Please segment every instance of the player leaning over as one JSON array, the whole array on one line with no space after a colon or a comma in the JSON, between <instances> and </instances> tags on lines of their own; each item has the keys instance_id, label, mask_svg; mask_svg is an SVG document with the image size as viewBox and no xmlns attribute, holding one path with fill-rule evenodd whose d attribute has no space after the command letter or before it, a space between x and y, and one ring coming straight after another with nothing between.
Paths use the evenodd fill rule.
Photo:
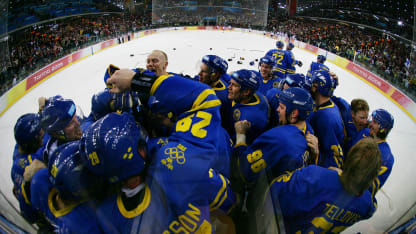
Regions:
<instances>
[{"instance_id":1,"label":"player leaning over","mask_svg":"<svg viewBox=\"0 0 416 234\"><path fill-rule=\"evenodd\" d=\"M342 168L344 156L343 155L343 144L344 136L342 119L338 107L334 104L330 98L332 95L335 88L335 80L330 75L328 71L322 70L317 70L312 77L312 84L311 93L315 103L314 111L310 116L308 120L314 130L315 134L318 138L319 141L320 157L317 164L324 167L334 166L332 167Z\"/></svg>"},{"instance_id":2,"label":"player leaning over","mask_svg":"<svg viewBox=\"0 0 416 234\"><path fill-rule=\"evenodd\" d=\"M212 168L226 175L229 170L229 156L231 149L231 142L227 139L228 135L221 126L221 121L220 110L221 102L215 94L214 90L205 84L188 79L175 75L169 75L155 76L151 78L138 71L136 72L129 69L120 69L107 81L113 85L112 92L122 92L126 90L140 91L146 93L150 96L147 105L153 116L159 118L158 123L168 119L171 125L171 129L169 133L169 139L177 138L184 139L198 146L209 148L213 148L219 152L215 157L211 157Z\"/></svg>"}]
</instances>

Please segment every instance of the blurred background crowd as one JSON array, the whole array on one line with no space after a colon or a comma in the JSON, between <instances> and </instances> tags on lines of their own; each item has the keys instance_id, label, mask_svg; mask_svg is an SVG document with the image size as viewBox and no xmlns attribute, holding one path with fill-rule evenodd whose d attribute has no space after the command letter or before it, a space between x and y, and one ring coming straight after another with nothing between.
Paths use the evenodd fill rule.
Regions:
<instances>
[{"instance_id":1,"label":"blurred background crowd","mask_svg":"<svg viewBox=\"0 0 416 234\"><path fill-rule=\"evenodd\" d=\"M378 0L380 1L336 0L313 1L309 0L298 1L295 14L291 13L283 0L257 1L251 0L229 1L210 0L194 1L176 0L172 1L154 0L93 0L79 1L49 0L35 1L11 0L0 3L1 14L0 19L0 60L0 81L2 94L29 75L46 65L70 53L98 42L136 31L158 27L188 25L214 25L252 28L285 35L329 51L359 64L387 80L416 101L416 56L414 56L414 4L407 1Z\"/></svg>"}]
</instances>

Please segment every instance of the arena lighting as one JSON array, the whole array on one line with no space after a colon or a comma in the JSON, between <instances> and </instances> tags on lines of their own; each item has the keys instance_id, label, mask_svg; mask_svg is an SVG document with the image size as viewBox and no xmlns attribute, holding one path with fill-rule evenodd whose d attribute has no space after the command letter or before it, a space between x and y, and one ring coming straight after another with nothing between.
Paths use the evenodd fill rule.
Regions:
<instances>
[{"instance_id":1,"label":"arena lighting","mask_svg":"<svg viewBox=\"0 0 416 234\"><path fill-rule=\"evenodd\" d=\"M403 26L403 21L399 21L396 23L400 26Z\"/></svg>"}]
</instances>

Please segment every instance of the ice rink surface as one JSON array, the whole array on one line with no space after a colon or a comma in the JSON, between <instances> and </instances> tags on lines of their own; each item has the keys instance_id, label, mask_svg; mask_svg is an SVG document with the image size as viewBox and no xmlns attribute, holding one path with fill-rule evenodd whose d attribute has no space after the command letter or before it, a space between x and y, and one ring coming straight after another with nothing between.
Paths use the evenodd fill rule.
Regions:
<instances>
[{"instance_id":1,"label":"ice rink surface","mask_svg":"<svg viewBox=\"0 0 416 234\"><path fill-rule=\"evenodd\" d=\"M104 89L103 75L109 63L124 68L145 67L147 55L154 49L160 49L167 53L169 60L168 71L172 72L188 74L192 76L197 74L202 56L209 54L216 54L226 59L233 58L229 63L229 72L243 68L257 70L257 61L254 66L250 66L249 62L261 57L270 49L275 48L275 40L264 36L250 33L213 31L168 31L146 36L105 50L88 57L62 70L37 86L19 100L0 117L0 143L2 147L0 158L0 190L3 195L0 199L1 210L9 215L17 217L16 211L8 204L10 203L17 209L18 204L12 193L12 182L10 178L10 173L12 162L12 154L15 143L13 132L13 128L17 118L23 114L38 111L37 99L41 96L51 97L58 94L71 99L82 109L85 115L89 115L91 104L91 96L95 93ZM340 84L335 91L335 96L340 96L349 101L355 98L363 98L367 100L370 106L370 114L373 109L383 108L392 113L395 119L394 127L387 139L395 158L395 163L391 174L381 191L377 194L378 208L375 214L371 219L361 222L346 230L346 233L358 232L367 233L377 233L388 229L412 207L416 200L416 184L413 180L415 176L416 161L413 153L416 136L416 123L395 104L380 92L347 71L327 61L326 65L339 76ZM303 62L303 67L297 68L297 72L306 73L312 61L317 60L315 55L301 49L295 48L294 52L295 58ZM241 58L242 64L236 64Z\"/></svg>"}]
</instances>

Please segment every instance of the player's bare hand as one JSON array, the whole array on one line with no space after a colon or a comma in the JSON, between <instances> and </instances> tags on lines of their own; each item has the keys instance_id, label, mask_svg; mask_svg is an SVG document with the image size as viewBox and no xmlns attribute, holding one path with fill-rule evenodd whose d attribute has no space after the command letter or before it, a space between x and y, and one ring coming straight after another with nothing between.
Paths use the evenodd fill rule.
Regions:
<instances>
[{"instance_id":1,"label":"player's bare hand","mask_svg":"<svg viewBox=\"0 0 416 234\"><path fill-rule=\"evenodd\" d=\"M330 71L329 73L332 79L333 77L334 81L335 79L336 81L339 86L339 79L337 75L333 72Z\"/></svg>"},{"instance_id":2,"label":"player's bare hand","mask_svg":"<svg viewBox=\"0 0 416 234\"><path fill-rule=\"evenodd\" d=\"M251 125L251 123L250 122L246 120L241 120L243 121L237 121L235 124L236 135L237 134L246 134L246 132L250 129Z\"/></svg>"},{"instance_id":3,"label":"player's bare hand","mask_svg":"<svg viewBox=\"0 0 416 234\"><path fill-rule=\"evenodd\" d=\"M109 91L113 93L118 93L123 92L130 89L131 85L131 82L135 74L134 70L124 68L114 72L114 74L107 80L107 84L112 85L112 87Z\"/></svg>"},{"instance_id":4,"label":"player's bare hand","mask_svg":"<svg viewBox=\"0 0 416 234\"><path fill-rule=\"evenodd\" d=\"M319 153L319 143L318 138L314 135L312 134L308 131L306 135L305 134L305 138L307 142L307 144L311 151L312 163L316 164L316 160L318 159Z\"/></svg>"},{"instance_id":5,"label":"player's bare hand","mask_svg":"<svg viewBox=\"0 0 416 234\"><path fill-rule=\"evenodd\" d=\"M46 103L47 99L48 98L41 96L43 97L39 97L38 99L39 111L38 110L39 114L43 109Z\"/></svg>"},{"instance_id":6,"label":"player's bare hand","mask_svg":"<svg viewBox=\"0 0 416 234\"><path fill-rule=\"evenodd\" d=\"M23 177L25 182L29 182L32 178L35 173L39 170L43 168L46 168L46 165L41 161L37 159L36 159L25 169Z\"/></svg>"},{"instance_id":7,"label":"player's bare hand","mask_svg":"<svg viewBox=\"0 0 416 234\"><path fill-rule=\"evenodd\" d=\"M338 172L340 175L342 173L342 169L336 167L330 166L332 167L328 167L328 169L334 170Z\"/></svg>"}]
</instances>

